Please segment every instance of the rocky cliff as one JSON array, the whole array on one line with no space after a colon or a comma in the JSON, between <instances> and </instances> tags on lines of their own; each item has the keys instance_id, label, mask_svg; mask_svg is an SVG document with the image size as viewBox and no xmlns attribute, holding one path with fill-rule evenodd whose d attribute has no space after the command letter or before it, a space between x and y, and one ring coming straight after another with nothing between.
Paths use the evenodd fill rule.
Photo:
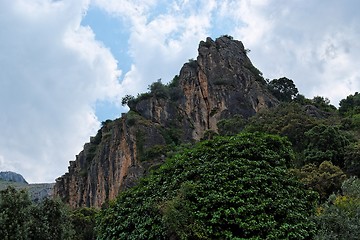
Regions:
<instances>
[{"instance_id":1,"label":"rocky cliff","mask_svg":"<svg viewBox=\"0 0 360 240\"><path fill-rule=\"evenodd\" d=\"M197 59L184 64L179 75L175 77L170 84L164 85L160 82L156 82L150 86L150 92L140 95L136 98L129 98L127 103L131 110L115 121L106 121L95 137L91 138L90 142L84 145L84 149L76 157L75 161L71 161L67 173L55 181L54 193L73 207L88 206L99 206L108 200L113 199L123 189L133 186L138 178L146 174L148 170L164 161L164 153L172 146L184 143L189 143L200 140L210 132L214 133L218 131L217 124L219 120L239 115L245 118L252 116L259 111L277 105L278 101L268 92L260 71L253 66L242 43L227 37L221 37L215 40L209 38L199 44Z\"/></svg>"}]
</instances>

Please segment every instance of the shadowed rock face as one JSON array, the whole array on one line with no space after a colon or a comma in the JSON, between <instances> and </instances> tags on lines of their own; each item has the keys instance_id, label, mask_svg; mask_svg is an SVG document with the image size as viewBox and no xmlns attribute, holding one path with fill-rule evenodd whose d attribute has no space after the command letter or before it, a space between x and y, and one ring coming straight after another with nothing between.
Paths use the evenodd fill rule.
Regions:
<instances>
[{"instance_id":1,"label":"shadowed rock face","mask_svg":"<svg viewBox=\"0 0 360 240\"><path fill-rule=\"evenodd\" d=\"M54 192L73 207L88 206L99 206L108 200L115 198L120 191L134 185L137 179L147 173L150 168L164 161L163 156L152 157L148 154L152 148L169 144L177 144L197 141L201 139L207 131L217 132L217 124L219 120L232 117L237 114L247 118L259 111L277 105L278 101L266 90L265 84L258 71L251 63L241 42L223 36L214 41L209 38L199 43L198 58L185 64L180 71L177 85L167 89L164 95L150 94L143 98L134 100L129 102L130 111L119 119L106 122L95 137L88 143L84 145L84 149L70 164L68 173L57 179Z\"/></svg>"}]
</instances>

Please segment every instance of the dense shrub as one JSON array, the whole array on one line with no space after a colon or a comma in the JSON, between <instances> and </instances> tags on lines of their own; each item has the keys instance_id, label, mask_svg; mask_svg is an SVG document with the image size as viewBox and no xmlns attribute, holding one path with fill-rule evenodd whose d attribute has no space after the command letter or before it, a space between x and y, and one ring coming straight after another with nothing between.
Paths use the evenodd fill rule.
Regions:
<instances>
[{"instance_id":1,"label":"dense shrub","mask_svg":"<svg viewBox=\"0 0 360 240\"><path fill-rule=\"evenodd\" d=\"M108 208L101 211L98 220L99 239L246 239L311 239L314 233L314 225L309 218L314 209L315 194L304 190L302 185L287 175L286 163L293 157L289 142L280 137L257 133L252 134L243 134L231 137L216 137L212 140L200 142L192 149L185 150L166 161L164 165L143 180L135 187L120 194L116 201L112 202Z\"/></svg>"}]
</instances>

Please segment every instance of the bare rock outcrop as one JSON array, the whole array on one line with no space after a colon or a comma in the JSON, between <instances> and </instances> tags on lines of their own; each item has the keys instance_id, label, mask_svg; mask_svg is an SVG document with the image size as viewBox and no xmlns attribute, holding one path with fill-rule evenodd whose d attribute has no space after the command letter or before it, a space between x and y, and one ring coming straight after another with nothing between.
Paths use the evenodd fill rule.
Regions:
<instances>
[{"instance_id":1,"label":"bare rock outcrop","mask_svg":"<svg viewBox=\"0 0 360 240\"><path fill-rule=\"evenodd\" d=\"M165 86L160 83L151 91L129 101L130 111L117 120L105 122L99 131L76 157L75 161L70 161L69 172L57 179L54 189L55 195L60 197L72 207L89 206L99 206L109 200L113 199L124 189L135 185L137 180L155 166L162 163L164 156L153 154L155 150L159 151L169 144L178 144L198 141L203 138L207 131L217 132L217 124L219 120L238 115L248 118L260 110L269 108L278 104L278 100L269 93L259 70L254 67L247 55L243 45L240 41L233 40L229 37L220 37L214 41L210 38L200 42L197 59L184 64L179 74L170 85Z\"/></svg>"}]
</instances>

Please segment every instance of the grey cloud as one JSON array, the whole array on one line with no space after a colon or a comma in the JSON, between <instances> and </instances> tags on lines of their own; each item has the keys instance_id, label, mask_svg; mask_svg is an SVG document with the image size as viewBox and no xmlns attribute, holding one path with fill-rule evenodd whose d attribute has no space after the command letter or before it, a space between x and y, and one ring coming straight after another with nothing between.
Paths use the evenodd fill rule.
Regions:
<instances>
[{"instance_id":1,"label":"grey cloud","mask_svg":"<svg viewBox=\"0 0 360 240\"><path fill-rule=\"evenodd\" d=\"M96 100L116 98L119 86L117 79L120 73L116 68L116 62L109 51L94 39L91 29L80 26L81 17L87 6L87 1L30 2L23 0L0 3L0 36L0 49L1 53L0 62L0 108L2 113L0 117L0 123L3 129L0 139L0 170L12 170L21 173L30 182L54 181L59 176L66 172L68 161L73 159L90 136L95 133L99 125L95 115L93 107Z\"/></svg>"}]
</instances>

